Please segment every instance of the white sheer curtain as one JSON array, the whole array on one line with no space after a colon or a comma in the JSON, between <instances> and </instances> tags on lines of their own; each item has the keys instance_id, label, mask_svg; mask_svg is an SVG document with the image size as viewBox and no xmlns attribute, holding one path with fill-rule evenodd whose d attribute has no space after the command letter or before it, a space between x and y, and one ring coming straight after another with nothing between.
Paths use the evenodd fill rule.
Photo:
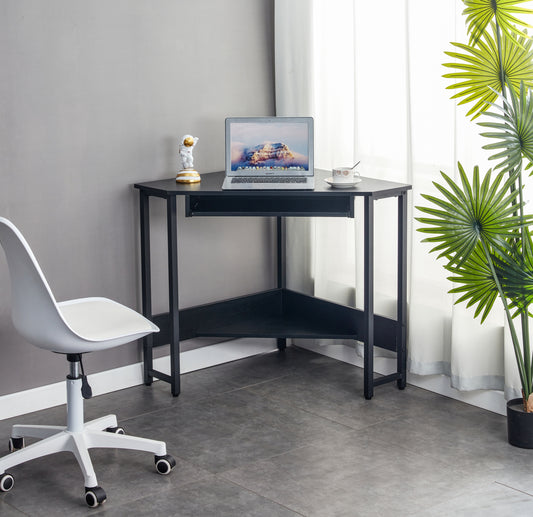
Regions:
<instances>
[{"instance_id":1,"label":"white sheer curtain","mask_svg":"<svg viewBox=\"0 0 533 517\"><path fill-rule=\"evenodd\" d=\"M450 376L452 386L460 390L492 389L505 390L508 397L518 394L519 385L513 355L504 349L504 315L495 310L482 326L464 305L454 305L446 272L416 231L414 206L422 203L420 193L434 192L432 181L439 180L441 170L454 176L458 159L468 171L478 164L483 171L490 168L478 126L465 117L466 109L454 106L442 63L450 60L443 52L451 49L450 41L467 41L463 13L464 5L460 0L384 0L377 2L358 0L277 0L275 19L276 98L278 115L312 115L315 120L315 163L318 168L351 165L361 159L361 175L413 184L409 198L409 324L408 339L410 371L421 375L444 374ZM361 206L356 206L356 220L334 219L303 220L294 218L288 222L288 287L347 304L362 305L362 261ZM394 318L396 278L396 200L382 200L376 206L376 312Z\"/></svg>"}]
</instances>

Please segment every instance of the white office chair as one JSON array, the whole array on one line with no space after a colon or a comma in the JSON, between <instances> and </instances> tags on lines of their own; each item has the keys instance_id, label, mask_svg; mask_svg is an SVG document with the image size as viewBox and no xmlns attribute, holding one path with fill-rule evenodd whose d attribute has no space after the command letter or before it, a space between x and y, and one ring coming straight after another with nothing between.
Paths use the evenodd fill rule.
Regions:
<instances>
[{"instance_id":1,"label":"white office chair","mask_svg":"<svg viewBox=\"0 0 533 517\"><path fill-rule=\"evenodd\" d=\"M117 448L147 451L154 454L157 472L168 475L176 464L174 459L166 453L166 446L164 442L124 435L123 429L117 426L116 415L110 415L85 423L83 415L83 398L90 398L90 389L83 371L81 360L82 354L114 347L140 338L159 329L148 320L136 312L120 304L106 298L86 298L57 303L39 266L28 244L17 228L7 219L0 217L0 244L5 252L10 273L12 289L12 317L15 328L29 342L38 347L65 355L71 367L66 379L67 389L67 426L14 425L9 443L10 454L0 459L0 492L10 491L14 484L14 478L6 469L36 458L63 451L69 451L74 454L81 468L85 481L85 500L90 507L96 507L105 501L106 495L103 489L99 487L88 451L91 448ZM37 443L25 446L24 437L41 438Z\"/></svg>"}]
</instances>

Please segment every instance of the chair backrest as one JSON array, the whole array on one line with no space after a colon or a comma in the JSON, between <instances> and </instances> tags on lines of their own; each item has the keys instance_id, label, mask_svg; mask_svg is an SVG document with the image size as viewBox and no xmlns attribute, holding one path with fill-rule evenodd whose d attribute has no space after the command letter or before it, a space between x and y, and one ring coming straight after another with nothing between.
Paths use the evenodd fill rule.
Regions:
<instances>
[{"instance_id":1,"label":"chair backrest","mask_svg":"<svg viewBox=\"0 0 533 517\"><path fill-rule=\"evenodd\" d=\"M26 240L13 223L0 216L0 244L6 255L11 280L12 318L15 328L27 341L39 347L53 350L57 344L57 330L68 331L67 326L59 312L55 299L36 259Z\"/></svg>"}]
</instances>

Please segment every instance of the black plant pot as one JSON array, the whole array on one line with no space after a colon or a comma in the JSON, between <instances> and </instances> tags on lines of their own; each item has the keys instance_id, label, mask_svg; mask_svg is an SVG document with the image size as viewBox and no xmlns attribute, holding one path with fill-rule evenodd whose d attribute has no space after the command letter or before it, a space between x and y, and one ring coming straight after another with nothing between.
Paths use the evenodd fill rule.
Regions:
<instances>
[{"instance_id":1,"label":"black plant pot","mask_svg":"<svg viewBox=\"0 0 533 517\"><path fill-rule=\"evenodd\" d=\"M522 398L518 398L507 401L507 416L508 440L511 445L522 448L533 449L533 413L528 413L524 411Z\"/></svg>"}]
</instances>

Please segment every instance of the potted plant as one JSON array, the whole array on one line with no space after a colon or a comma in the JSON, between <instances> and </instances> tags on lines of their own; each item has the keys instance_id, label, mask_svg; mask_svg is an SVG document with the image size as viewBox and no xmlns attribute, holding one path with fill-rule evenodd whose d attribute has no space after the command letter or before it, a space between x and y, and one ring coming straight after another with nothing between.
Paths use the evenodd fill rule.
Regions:
<instances>
[{"instance_id":1,"label":"potted plant","mask_svg":"<svg viewBox=\"0 0 533 517\"><path fill-rule=\"evenodd\" d=\"M522 387L522 399L513 399L507 403L509 443L520 447L533 448L533 360L529 329L530 306L533 301L533 240L531 234L532 215L524 213L523 179L533 165L533 41L526 32L529 25L519 19L533 11L520 6L527 0L464 0L469 43L453 43L454 51L445 53L456 61L443 65L454 70L443 76L458 81L448 87L458 91L452 98L461 98L460 104L473 103L467 114L474 119L484 115L479 124L485 130L480 134L490 140L483 148L493 153L489 159L496 161L494 172L490 170L482 177L476 165L471 176L458 164L459 181L441 172L444 183L434 182L438 195L422 195L429 205L416 207L424 215L416 219L424 225L418 231L431 235L423 240L435 246L430 250L445 260L445 269L451 273L450 279L456 286L449 291L460 295L456 303L466 302L468 306L475 306L475 316L484 321L498 298L503 303Z\"/></svg>"}]
</instances>

